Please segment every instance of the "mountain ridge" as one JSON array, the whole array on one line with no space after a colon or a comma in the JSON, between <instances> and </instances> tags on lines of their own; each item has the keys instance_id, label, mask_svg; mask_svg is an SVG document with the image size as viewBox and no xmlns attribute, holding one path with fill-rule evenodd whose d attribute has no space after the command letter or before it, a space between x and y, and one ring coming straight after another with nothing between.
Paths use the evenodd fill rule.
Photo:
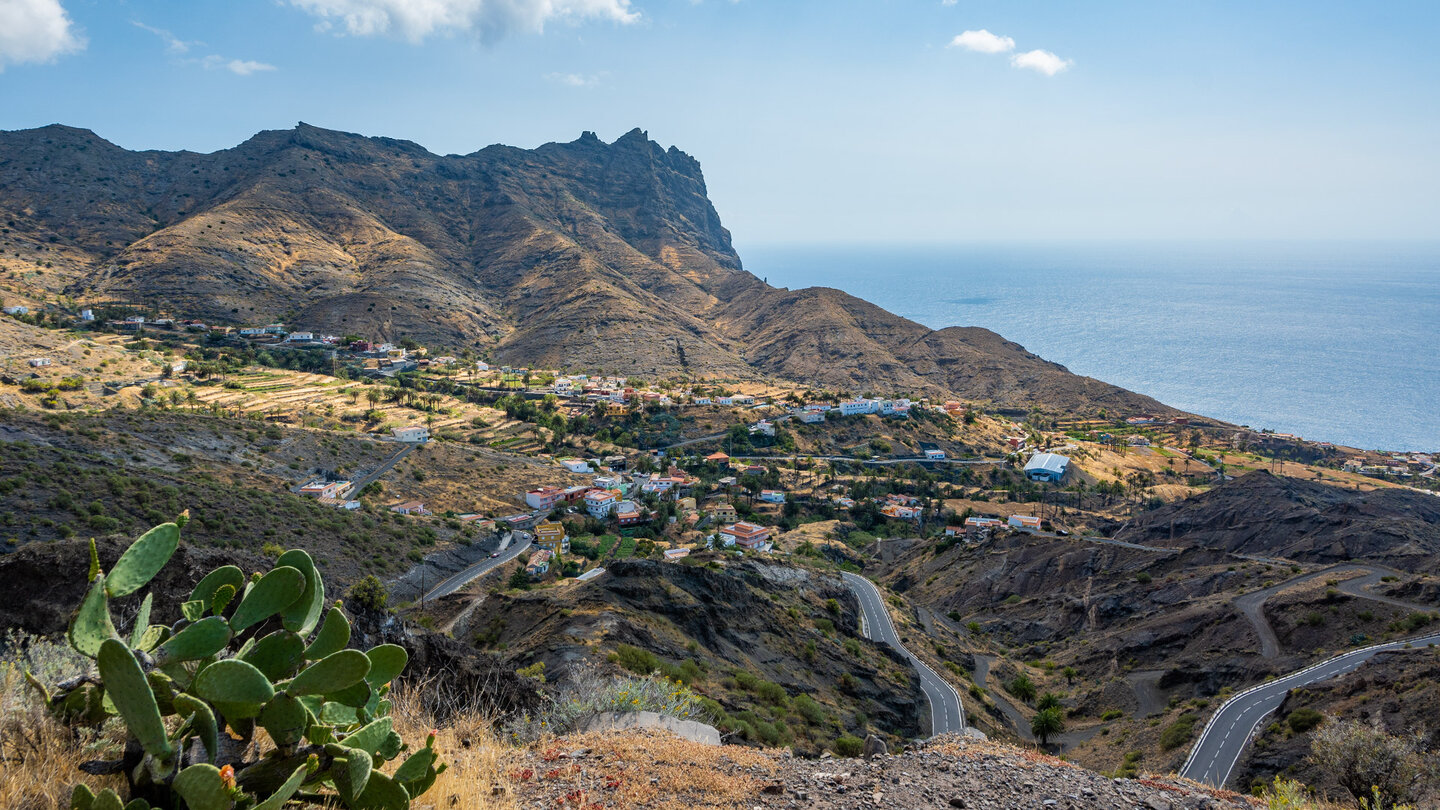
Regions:
<instances>
[{"instance_id":1,"label":"mountain ridge","mask_svg":"<svg viewBox=\"0 0 1440 810\"><path fill-rule=\"evenodd\" d=\"M732 379L781 379L849 392L959 397L1013 407L1175 412L1152 399L1075 374L977 326L933 330L836 289L776 289L745 270L709 197L699 161L675 147L663 148L638 127L607 144L591 133L529 149L494 144L464 155L436 155L415 142L333 131L302 123L290 130L264 130L234 147L209 153L126 150L85 129L60 125L0 133L0 210L18 236L80 250L65 291L84 300L123 299L218 323L239 324L283 320L312 329L475 349L499 362L647 375Z\"/></svg>"}]
</instances>

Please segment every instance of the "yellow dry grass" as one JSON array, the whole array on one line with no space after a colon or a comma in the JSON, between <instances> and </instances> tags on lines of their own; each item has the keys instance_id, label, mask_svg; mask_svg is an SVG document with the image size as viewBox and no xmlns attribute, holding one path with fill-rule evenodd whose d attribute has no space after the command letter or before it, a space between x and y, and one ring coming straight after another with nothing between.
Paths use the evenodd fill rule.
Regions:
<instances>
[{"instance_id":1,"label":"yellow dry grass","mask_svg":"<svg viewBox=\"0 0 1440 810\"><path fill-rule=\"evenodd\" d=\"M81 779L80 763L99 757L103 752L93 746L95 735L91 733L76 734L53 719L42 707L34 692L24 682L17 667L6 665L0 675L0 806L9 810L62 810L69 807L72 786ZM118 777L86 777L82 780L98 791L105 787L120 787L123 781Z\"/></svg>"},{"instance_id":2,"label":"yellow dry grass","mask_svg":"<svg viewBox=\"0 0 1440 810\"><path fill-rule=\"evenodd\" d=\"M552 807L587 808L595 805L619 808L652 808L656 810L727 810L752 806L761 786L761 777L773 774L777 765L773 753L734 746L710 746L684 740L663 732L635 731L575 735L561 739L548 738L534 744L525 766L512 773L520 805L529 806L543 796ZM591 758L578 762L565 757L565 753L587 748Z\"/></svg>"}]
</instances>

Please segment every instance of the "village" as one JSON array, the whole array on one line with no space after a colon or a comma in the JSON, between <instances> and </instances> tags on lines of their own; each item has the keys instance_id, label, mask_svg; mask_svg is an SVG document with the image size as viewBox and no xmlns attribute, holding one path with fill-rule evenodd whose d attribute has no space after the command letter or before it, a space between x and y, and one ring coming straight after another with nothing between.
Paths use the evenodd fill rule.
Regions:
<instances>
[{"instance_id":1,"label":"village","mask_svg":"<svg viewBox=\"0 0 1440 810\"><path fill-rule=\"evenodd\" d=\"M100 383L103 395L135 390L141 408L188 402L222 414L325 427L310 402L370 403L359 426L372 440L395 449L390 460L358 475L331 470L296 482L289 491L342 511L379 509L411 519L456 524L504 549L513 541L532 544L518 558L530 583L598 576L606 560L642 555L677 562L700 550L723 554L816 553L811 524L855 526L859 531L828 531L819 545L841 563L847 546L876 537L917 536L979 545L996 532L1066 533L1101 529L1084 510L1086 492L1106 500L1142 490L1147 498L1180 497L1236 471L1281 463L1322 464L1353 480L1434 479L1437 466L1427 454L1353 453L1266 431L1222 432L1186 418L1133 414L1081 419L990 413L973 403L811 391L768 382L735 380L654 380L493 364L471 353L434 354L410 341L390 343L271 324L241 328L95 307L46 321L12 305L6 315L97 338L112 347L145 346L154 375ZM530 456L556 471L520 490L496 491L496 482L477 479L441 494L414 480L383 486L381 480L411 447L478 440L500 451ZM55 357L28 357L29 377L0 379L42 396L42 407L63 407L65 392L96 385L76 375L45 381ZM297 393L326 387L324 397L282 395L265 408L231 388L284 391L255 366L293 368L309 375ZM694 421L689 433L646 432L647 419ZM466 489L483 490L488 509L463 508ZM844 443L828 440L826 430L851 436ZM484 413L502 415L503 433ZM913 434L897 441L901 425Z\"/></svg>"}]
</instances>

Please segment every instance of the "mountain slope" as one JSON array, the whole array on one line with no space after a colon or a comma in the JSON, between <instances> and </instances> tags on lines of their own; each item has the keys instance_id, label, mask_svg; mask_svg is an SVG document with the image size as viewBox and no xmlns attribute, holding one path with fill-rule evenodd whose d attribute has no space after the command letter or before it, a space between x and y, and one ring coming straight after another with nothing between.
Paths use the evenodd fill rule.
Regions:
<instances>
[{"instance_id":1,"label":"mountain slope","mask_svg":"<svg viewBox=\"0 0 1440 810\"><path fill-rule=\"evenodd\" d=\"M1323 563L1363 560L1378 561L1413 572L1434 572L1440 568L1440 498L1396 487L1363 492L1296 478L1276 476L1262 470L1249 473L1199 495L1140 514L1116 537L1135 543L1182 547L1199 546L1233 552Z\"/></svg>"},{"instance_id":2,"label":"mountain slope","mask_svg":"<svg viewBox=\"0 0 1440 810\"><path fill-rule=\"evenodd\" d=\"M0 134L0 212L18 243L57 245L69 292L87 301L107 298L148 303L173 313L233 324L282 320L311 329L480 349L501 362L664 376L739 378L779 377L847 391L958 396L1002 404L1165 412L1155 401L1067 371L984 329L956 328L934 331L836 290L776 290L745 271L707 194L699 163L674 147L665 150L637 129L606 145L593 134L528 150L494 145L468 155L435 155L410 142L340 133L302 124L292 130L262 132L234 148L209 154L126 151L85 130L56 126Z\"/></svg>"}]
</instances>

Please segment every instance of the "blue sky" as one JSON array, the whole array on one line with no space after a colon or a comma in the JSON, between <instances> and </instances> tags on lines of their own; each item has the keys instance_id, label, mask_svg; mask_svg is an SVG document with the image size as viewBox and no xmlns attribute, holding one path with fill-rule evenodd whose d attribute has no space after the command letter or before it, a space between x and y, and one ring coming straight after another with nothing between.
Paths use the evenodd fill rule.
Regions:
<instances>
[{"instance_id":1,"label":"blue sky","mask_svg":"<svg viewBox=\"0 0 1440 810\"><path fill-rule=\"evenodd\" d=\"M609 140L636 126L700 159L714 200L740 246L789 242L943 243L990 240L1440 238L1440 2L999 2L919 0L0 0L0 130L59 122L88 128L127 148L218 150L259 131L308 124L413 140L436 152L469 152L494 142L530 147L592 130Z\"/></svg>"}]
</instances>

